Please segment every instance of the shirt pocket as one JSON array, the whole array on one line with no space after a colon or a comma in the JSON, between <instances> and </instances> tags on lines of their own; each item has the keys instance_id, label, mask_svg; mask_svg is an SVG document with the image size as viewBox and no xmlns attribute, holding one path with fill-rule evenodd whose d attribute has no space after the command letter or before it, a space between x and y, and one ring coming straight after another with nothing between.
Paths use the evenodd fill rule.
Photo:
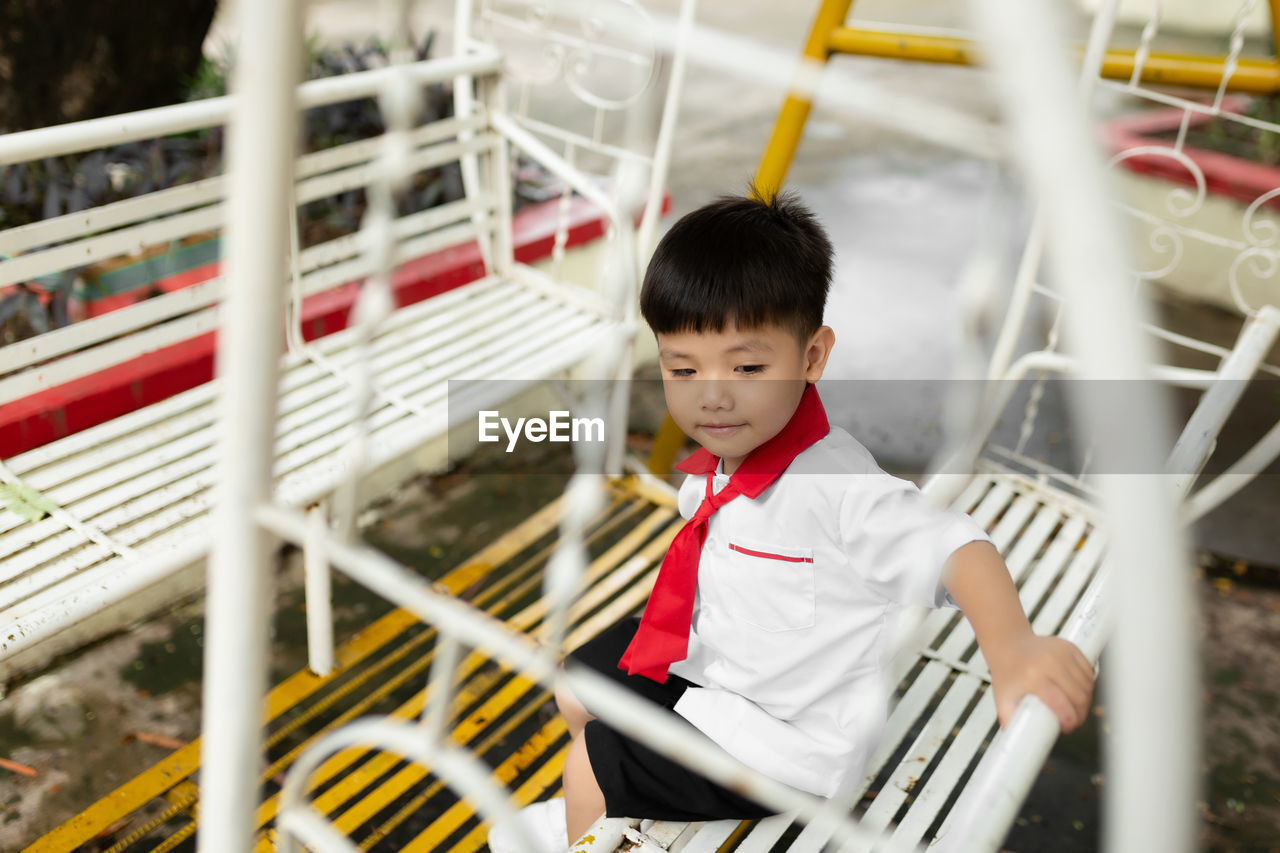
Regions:
<instances>
[{"instance_id":1,"label":"shirt pocket","mask_svg":"<svg viewBox=\"0 0 1280 853\"><path fill-rule=\"evenodd\" d=\"M726 558L730 575L727 605L733 614L754 627L771 632L797 630L812 627L816 621L815 569L812 549L767 543L736 537L728 541Z\"/></svg>"}]
</instances>

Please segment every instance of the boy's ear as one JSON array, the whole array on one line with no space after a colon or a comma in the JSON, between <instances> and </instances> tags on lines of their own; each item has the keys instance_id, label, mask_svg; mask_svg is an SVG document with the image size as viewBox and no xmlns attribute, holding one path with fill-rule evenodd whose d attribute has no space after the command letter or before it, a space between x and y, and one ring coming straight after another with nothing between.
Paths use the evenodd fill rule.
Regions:
<instances>
[{"instance_id":1,"label":"boy's ear","mask_svg":"<svg viewBox=\"0 0 1280 853\"><path fill-rule=\"evenodd\" d=\"M835 343L835 337L833 329L828 326L821 326L810 337L805 347L804 355L805 365L805 379L810 382L815 382L821 378L831 351Z\"/></svg>"}]
</instances>

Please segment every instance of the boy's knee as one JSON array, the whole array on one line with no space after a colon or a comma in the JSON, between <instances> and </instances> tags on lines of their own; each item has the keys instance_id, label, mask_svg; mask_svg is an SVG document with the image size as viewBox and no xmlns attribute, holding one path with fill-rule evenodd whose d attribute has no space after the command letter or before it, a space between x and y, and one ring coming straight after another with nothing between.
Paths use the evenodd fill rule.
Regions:
<instances>
[{"instance_id":1,"label":"boy's knee","mask_svg":"<svg viewBox=\"0 0 1280 853\"><path fill-rule=\"evenodd\" d=\"M566 802L567 837L572 840L580 838L606 812L606 801L591 765L584 736L575 737L567 753L563 774L563 780Z\"/></svg>"},{"instance_id":2,"label":"boy's knee","mask_svg":"<svg viewBox=\"0 0 1280 853\"><path fill-rule=\"evenodd\" d=\"M580 736L573 739L566 755L564 778L566 785L576 785L591 792L599 788L590 761L585 738Z\"/></svg>"},{"instance_id":3,"label":"boy's knee","mask_svg":"<svg viewBox=\"0 0 1280 853\"><path fill-rule=\"evenodd\" d=\"M585 708L572 692L565 681L562 669L556 681L554 695L558 710L565 719L569 729L571 737L577 737L586 723L595 718Z\"/></svg>"}]
</instances>

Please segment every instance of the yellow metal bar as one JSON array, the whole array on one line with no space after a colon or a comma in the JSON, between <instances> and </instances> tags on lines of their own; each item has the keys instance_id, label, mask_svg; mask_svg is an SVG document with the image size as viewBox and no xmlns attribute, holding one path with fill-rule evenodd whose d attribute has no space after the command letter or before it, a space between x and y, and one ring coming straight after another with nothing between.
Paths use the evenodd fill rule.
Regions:
<instances>
[{"instance_id":1,"label":"yellow metal bar","mask_svg":"<svg viewBox=\"0 0 1280 853\"><path fill-rule=\"evenodd\" d=\"M613 577L621 572L632 578L635 572L634 561L642 568L652 565L674 535L673 530L651 542L634 558L615 570L621 559L672 517L671 512L663 510L655 513L594 562L588 572L598 580L583 597L588 598L603 586L609 593ZM349 833L425 776L428 771L416 764L402 770L342 815L337 822L340 829ZM326 814L332 813L375 780L391 770L401 759L387 754L378 754L312 802L312 807ZM453 737L466 744L503 710L519 701L535 684L523 678L515 678L454 728ZM643 584L589 622L572 632L566 643L572 647L592 636L638 606L646 593L647 586ZM315 772L312 784L317 786L340 772L368 751L352 749L335 755ZM527 630L547 607L540 599L512 620ZM391 714L396 718L409 719L421 714L423 695L418 694ZM488 684L459 693L455 705L463 707L488 689ZM466 678L486 660L473 652L459 665ZM272 797L259 809L260 826L275 815L276 798Z\"/></svg>"},{"instance_id":2,"label":"yellow metal bar","mask_svg":"<svg viewBox=\"0 0 1280 853\"><path fill-rule=\"evenodd\" d=\"M187 745L28 847L29 853L46 853L77 848L153 799L171 793L184 801L189 783L184 781L198 768L199 740ZM333 676L322 678L306 671L295 674L271 691L265 704L268 719L276 719L292 708L418 622L410 613L399 610L389 613L337 649L337 668ZM475 555L473 559L449 572L439 583L453 594L462 594L504 562L554 530L562 504L557 500L533 515L521 525ZM474 603L500 610L531 590L536 577L518 584L519 588L501 596L522 574L528 573L542 554L527 559L518 570L476 595ZM633 489L615 488L615 498L601 517L606 519L592 537L605 534L644 507L633 499L642 495ZM625 557L624 549L615 546L592 565L594 579L610 572L613 563ZM372 669L382 670L427 640L435 632L423 632ZM515 616L512 622L527 631L541 619L545 609L535 606ZM279 741L316 714L309 713L294 718L272 732L272 742ZM397 673L390 690L423 668L426 662L415 661ZM289 755L272 763L266 775L275 775L297 754L291 749ZM388 692L381 684L376 696L360 701L357 715ZM317 713L335 703L338 696L325 696ZM625 500L620 495L630 495L633 500L621 513L614 514ZM266 821L274 814L274 804L263 803ZM359 673L357 682L365 682L373 673ZM187 837L190 831L180 831L174 842ZM634 549L637 539L628 539Z\"/></svg>"},{"instance_id":3,"label":"yellow metal bar","mask_svg":"<svg viewBox=\"0 0 1280 853\"><path fill-rule=\"evenodd\" d=\"M833 51L845 54L910 61L965 65L979 64L981 60L979 48L970 40L956 37L838 27L831 33L830 46ZM1225 69L1225 57L1182 54L1150 54L1143 63L1141 81L1148 84L1192 87L1217 91ZM1228 86L1229 91L1264 93L1280 90L1280 60L1240 58ZM1102 70L1103 77L1127 81L1132 75L1135 63L1135 51L1111 50L1105 54Z\"/></svg>"},{"instance_id":4,"label":"yellow metal bar","mask_svg":"<svg viewBox=\"0 0 1280 853\"><path fill-rule=\"evenodd\" d=\"M403 657L436 637L433 628L417 635L327 696L272 732L268 744L273 745L373 677L399 662ZM484 607L496 615L529 592L536 566L549 557L555 546L554 542L547 545L470 599L475 606ZM434 655L428 653L404 667L394 676L324 727L323 731L329 731L363 713L410 678L414 677L428 666ZM614 515L615 511L625 500L616 497L601 514L607 521L591 531L587 538L588 543L607 533L642 507L636 502ZM312 740L308 739L279 758L263 773L269 779L290 764ZM461 572L451 576L445 586L455 594L465 591L475 580L487 573L487 569L473 577ZM516 554L538 537L515 539L506 545ZM468 566L482 566L475 562ZM517 583L517 589L509 591Z\"/></svg>"},{"instance_id":5,"label":"yellow metal bar","mask_svg":"<svg viewBox=\"0 0 1280 853\"><path fill-rule=\"evenodd\" d=\"M1222 57L1164 54L1150 54L1144 62L1141 82L1152 84L1189 87L1216 91L1221 82L1225 63ZM1262 94L1280 91L1280 62L1273 59L1264 60L1241 58L1227 85L1227 91ZM1110 51L1104 56L1102 76L1112 79L1128 80L1134 68L1134 53L1130 51Z\"/></svg>"},{"instance_id":6,"label":"yellow metal bar","mask_svg":"<svg viewBox=\"0 0 1280 853\"><path fill-rule=\"evenodd\" d=\"M800 141L812 105L807 95L789 91L779 112L754 180L754 188L763 197L770 197L780 189ZM843 25L854 0L822 0L811 26L802 55L806 59L816 62L826 62L832 51L830 43L832 32ZM657 476L667 477L686 438L668 414L659 430L647 463L648 470Z\"/></svg>"},{"instance_id":7,"label":"yellow metal bar","mask_svg":"<svg viewBox=\"0 0 1280 853\"><path fill-rule=\"evenodd\" d=\"M656 506L672 508L677 508L676 495L659 486L652 483L646 478L635 476L629 476L615 483L617 487L628 494L636 497Z\"/></svg>"},{"instance_id":8,"label":"yellow metal bar","mask_svg":"<svg viewBox=\"0 0 1280 853\"><path fill-rule=\"evenodd\" d=\"M376 752L373 757L361 764L312 801L311 807L323 814L333 815L345 804L355 799L376 780L390 771L405 759L392 753ZM308 789L313 788L332 778L371 752L364 748L352 748L336 754L323 764L308 782ZM421 714L424 703L424 694L418 693L388 716L395 719L412 720ZM482 677L478 679L481 683L471 690L462 692L454 703L454 712L461 710L464 702L473 701L500 678L500 674L493 674L487 679ZM259 812L260 825L262 816L269 811L273 817L278 805L273 799L263 804ZM467 675L473 674L484 662L484 658L473 654L474 659ZM391 802L392 797L379 802L379 808ZM354 808L359 808L358 799Z\"/></svg>"},{"instance_id":9,"label":"yellow metal bar","mask_svg":"<svg viewBox=\"0 0 1280 853\"><path fill-rule=\"evenodd\" d=\"M642 552L619 567L578 597L569 610L568 618L571 623L579 621L608 600L623 591L634 582L636 577L650 567L660 558L676 535L678 529L672 529L649 544ZM675 514L667 510L656 512L636 529L646 537L669 522ZM545 632L538 632L539 640L546 641Z\"/></svg>"},{"instance_id":10,"label":"yellow metal bar","mask_svg":"<svg viewBox=\"0 0 1280 853\"><path fill-rule=\"evenodd\" d=\"M926 62L957 64L975 64L978 56L975 46L970 40L958 37L899 33L837 26L830 34L828 46L832 52L845 54Z\"/></svg>"},{"instance_id":11,"label":"yellow metal bar","mask_svg":"<svg viewBox=\"0 0 1280 853\"><path fill-rule=\"evenodd\" d=\"M334 821L335 827L348 836L431 773L430 769L419 764L409 763L392 777L364 796ZM453 732L452 739L458 743L467 744L480 735L495 719L524 699L538 683L516 676L478 709L471 713ZM550 692L542 691L534 694L516 716L474 748L474 753L481 754L500 736L508 732L535 712L550 696ZM393 755L393 761L380 772L369 776L376 778L402 759ZM426 795L427 799L443 787L442 783L431 788ZM318 801L316 807L328 813L332 810L319 806Z\"/></svg>"},{"instance_id":12,"label":"yellow metal bar","mask_svg":"<svg viewBox=\"0 0 1280 853\"><path fill-rule=\"evenodd\" d=\"M1272 46L1272 50L1280 56L1280 0L1269 0L1269 11L1271 22Z\"/></svg>"},{"instance_id":13,"label":"yellow metal bar","mask_svg":"<svg viewBox=\"0 0 1280 853\"><path fill-rule=\"evenodd\" d=\"M507 784L546 753L548 748L568 734L563 717L556 716L523 746L494 769L494 778L503 785ZM401 849L401 853L425 853L436 850L441 843L474 816L474 809L468 802L460 801L450 808L421 833ZM566 743L562 748L552 755L538 769L513 795L517 803L524 805L532 801L560 778L568 747Z\"/></svg>"},{"instance_id":14,"label":"yellow metal bar","mask_svg":"<svg viewBox=\"0 0 1280 853\"><path fill-rule=\"evenodd\" d=\"M800 140L811 106L808 95L792 92L787 95L777 117L772 134L756 174L755 185L760 194L767 197L777 192L781 186ZM825 62L832 52L830 41L832 32L843 26L853 0L823 0L812 24L802 56L812 62Z\"/></svg>"},{"instance_id":15,"label":"yellow metal bar","mask_svg":"<svg viewBox=\"0 0 1280 853\"><path fill-rule=\"evenodd\" d=\"M383 838L420 809L445 786L442 780L437 780L423 792L413 798L360 842L361 850L367 850ZM484 754L518 726L522 724L552 698L550 691L541 691L534 696L526 706L478 743L474 749L477 754Z\"/></svg>"},{"instance_id":16,"label":"yellow metal bar","mask_svg":"<svg viewBox=\"0 0 1280 853\"><path fill-rule=\"evenodd\" d=\"M121 853L159 827L178 815L188 810L198 799L198 787L192 783L183 781L164 796L171 805L140 826L133 829L123 838L113 844L105 853Z\"/></svg>"},{"instance_id":17,"label":"yellow metal bar","mask_svg":"<svg viewBox=\"0 0 1280 853\"><path fill-rule=\"evenodd\" d=\"M353 797L370 781L390 769L398 759L388 754L379 754L355 772L345 777L313 802L314 807L327 814ZM309 790L337 776L368 753L368 749L352 748L335 754L325 761L312 775L307 786ZM424 696L418 693L387 715L396 719L413 719L422 712ZM258 827L262 827L275 818L278 807L278 793L267 798L259 807L257 814ZM485 659L477 653L471 653L458 667L464 678L469 677L481 666ZM333 722L332 727L348 722L351 717L345 716ZM291 752L294 756L308 744L303 744ZM462 693L460 699L470 694Z\"/></svg>"},{"instance_id":18,"label":"yellow metal bar","mask_svg":"<svg viewBox=\"0 0 1280 853\"><path fill-rule=\"evenodd\" d=\"M370 782L390 770L399 759L380 754L340 781L314 802L312 806L328 814L352 798ZM640 525L590 564L587 575L588 582L593 584L609 575L629 552L651 533L651 528ZM314 787L327 781L367 754L367 750L349 749L330 757L313 775L309 786ZM518 630L528 631L542 619L547 608L545 600L539 599L509 619L507 623ZM675 531L669 531L642 550L641 555L646 562L651 564L674 536ZM410 719L421 713L423 697L420 692L390 715L402 719ZM261 803L257 815L260 828L274 818L278 804L276 795ZM473 652L458 666L463 678L469 678L487 659ZM534 590L540 578L534 576L504 596L504 602L518 600ZM268 776L293 759L307 744L303 742L268 768ZM332 722L328 728L335 727L364 711L360 708L352 708ZM586 638L581 631L574 631L568 641L570 647ZM421 662L415 662L415 667L425 667L435 655L430 652ZM455 736L462 736L467 730L465 721L455 731ZM633 601L628 601L624 614L639 605ZM671 513L663 511L656 514L669 518ZM614 615L606 624L611 624L619 617ZM264 849L261 840L258 849ZM597 632L602 628L593 626Z\"/></svg>"},{"instance_id":19,"label":"yellow metal bar","mask_svg":"<svg viewBox=\"0 0 1280 853\"><path fill-rule=\"evenodd\" d=\"M751 820L741 822L733 831L729 836L717 849L717 853L726 853L736 848L738 844L747 834L757 821Z\"/></svg>"},{"instance_id":20,"label":"yellow metal bar","mask_svg":"<svg viewBox=\"0 0 1280 853\"><path fill-rule=\"evenodd\" d=\"M185 808L196 802L199 795L199 789L197 785L189 781L183 781L165 794L165 798L173 805Z\"/></svg>"},{"instance_id":21,"label":"yellow metal bar","mask_svg":"<svg viewBox=\"0 0 1280 853\"><path fill-rule=\"evenodd\" d=\"M665 478L673 468L677 455L687 438L675 423L669 414L667 414L657 434L647 462L647 469L656 476Z\"/></svg>"},{"instance_id":22,"label":"yellow metal bar","mask_svg":"<svg viewBox=\"0 0 1280 853\"><path fill-rule=\"evenodd\" d=\"M148 853L168 853L173 850L195 834L197 824L192 822L179 830L167 838Z\"/></svg>"},{"instance_id":23,"label":"yellow metal bar","mask_svg":"<svg viewBox=\"0 0 1280 853\"><path fill-rule=\"evenodd\" d=\"M199 740L178 750L130 782L95 803L85 810L25 848L24 853L62 853L79 848L124 817L132 813L191 775L199 764Z\"/></svg>"},{"instance_id":24,"label":"yellow metal bar","mask_svg":"<svg viewBox=\"0 0 1280 853\"><path fill-rule=\"evenodd\" d=\"M80 847L108 828L189 777L199 766L200 743L197 739L164 759L25 848L23 853L60 853ZM419 620L407 611L397 610L386 615L342 645L335 653L336 665L333 675L322 678L304 670L295 674L274 688L265 701L267 720L276 718L393 639ZM557 499L527 519L519 526L475 555L473 559L445 575L440 582L455 595L469 588L478 578L552 530L558 521L562 499Z\"/></svg>"}]
</instances>

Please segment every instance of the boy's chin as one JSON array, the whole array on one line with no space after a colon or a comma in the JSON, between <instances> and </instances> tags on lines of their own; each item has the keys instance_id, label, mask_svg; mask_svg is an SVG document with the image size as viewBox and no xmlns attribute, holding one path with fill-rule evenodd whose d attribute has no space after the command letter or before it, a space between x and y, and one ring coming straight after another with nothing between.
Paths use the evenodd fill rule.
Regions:
<instances>
[{"instance_id":1,"label":"boy's chin","mask_svg":"<svg viewBox=\"0 0 1280 853\"><path fill-rule=\"evenodd\" d=\"M738 442L709 440L700 443L703 448L713 455L722 459L727 463L739 463L753 451L757 445L746 442Z\"/></svg>"}]
</instances>

